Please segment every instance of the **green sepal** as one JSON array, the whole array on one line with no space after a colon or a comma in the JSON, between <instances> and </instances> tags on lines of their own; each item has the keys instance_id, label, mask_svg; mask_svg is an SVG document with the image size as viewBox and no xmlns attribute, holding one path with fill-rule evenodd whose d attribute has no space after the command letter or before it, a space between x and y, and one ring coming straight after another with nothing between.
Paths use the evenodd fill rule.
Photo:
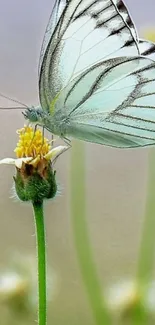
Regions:
<instances>
[{"instance_id":1,"label":"green sepal","mask_svg":"<svg viewBox=\"0 0 155 325\"><path fill-rule=\"evenodd\" d=\"M37 203L43 202L44 199L51 199L55 197L57 190L56 177L56 171L53 171L50 161L49 161L45 167L43 171L45 175L44 176L39 173L38 169L33 166L29 164L24 164L24 168L20 169L17 169L17 173L15 177L14 178L16 193L20 200L25 201L31 201Z\"/></svg>"}]
</instances>

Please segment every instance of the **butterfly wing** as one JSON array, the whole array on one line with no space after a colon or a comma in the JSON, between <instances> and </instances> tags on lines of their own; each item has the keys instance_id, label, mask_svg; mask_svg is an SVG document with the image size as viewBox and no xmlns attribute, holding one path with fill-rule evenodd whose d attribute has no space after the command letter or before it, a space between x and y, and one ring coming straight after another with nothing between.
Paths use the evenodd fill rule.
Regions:
<instances>
[{"instance_id":1,"label":"butterfly wing","mask_svg":"<svg viewBox=\"0 0 155 325\"><path fill-rule=\"evenodd\" d=\"M43 60L41 68L39 85L40 99L43 109L48 111L52 101L63 88L73 79L88 68L100 61L107 60L106 58L130 55L139 55L139 50L137 40L137 35L133 24L130 18L127 10L122 1L118 0L70 0L66 5L60 17L59 21L56 19L55 29L50 31L52 35L48 44Z\"/></svg>"},{"instance_id":2,"label":"butterfly wing","mask_svg":"<svg viewBox=\"0 0 155 325\"><path fill-rule=\"evenodd\" d=\"M146 56L154 61L155 61L155 44L152 42L147 41L142 39L140 39L139 42L139 48L141 55L142 55Z\"/></svg>"},{"instance_id":3,"label":"butterfly wing","mask_svg":"<svg viewBox=\"0 0 155 325\"><path fill-rule=\"evenodd\" d=\"M61 113L62 106L64 109L63 114L66 115L66 121L65 130L67 135L87 141L118 147L128 147L145 146L155 144L155 63L151 60L144 57L128 58L121 57L101 62L91 67L86 71L81 74L67 85L60 95L56 104L56 111Z\"/></svg>"},{"instance_id":4,"label":"butterfly wing","mask_svg":"<svg viewBox=\"0 0 155 325\"><path fill-rule=\"evenodd\" d=\"M43 60L44 55L49 42L51 37L58 22L65 7L67 2L67 0L56 0L56 1L53 8L52 12L50 16L49 21L47 25L43 41L40 54L39 63L39 67L38 72L40 75L40 71Z\"/></svg>"}]
</instances>

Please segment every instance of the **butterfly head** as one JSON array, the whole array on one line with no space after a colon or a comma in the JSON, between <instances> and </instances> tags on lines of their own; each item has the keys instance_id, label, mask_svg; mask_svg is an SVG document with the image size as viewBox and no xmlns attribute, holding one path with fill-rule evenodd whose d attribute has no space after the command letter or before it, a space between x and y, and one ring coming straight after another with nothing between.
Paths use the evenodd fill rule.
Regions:
<instances>
[{"instance_id":1,"label":"butterfly head","mask_svg":"<svg viewBox=\"0 0 155 325\"><path fill-rule=\"evenodd\" d=\"M48 130L50 132L54 134L60 135L60 134L64 133L63 123L60 123L60 118L59 116L56 118L49 113L44 110L40 107L36 108L32 107L31 108L27 108L23 113L24 116L26 120L28 120L30 123L31 124L42 126ZM61 119L62 121L62 116Z\"/></svg>"},{"instance_id":2,"label":"butterfly head","mask_svg":"<svg viewBox=\"0 0 155 325\"><path fill-rule=\"evenodd\" d=\"M28 120L30 123L35 124L42 124L42 122L44 115L44 110L43 112L42 108L38 107L39 108L30 107L32 108L27 108L23 114L26 120Z\"/></svg>"}]
</instances>

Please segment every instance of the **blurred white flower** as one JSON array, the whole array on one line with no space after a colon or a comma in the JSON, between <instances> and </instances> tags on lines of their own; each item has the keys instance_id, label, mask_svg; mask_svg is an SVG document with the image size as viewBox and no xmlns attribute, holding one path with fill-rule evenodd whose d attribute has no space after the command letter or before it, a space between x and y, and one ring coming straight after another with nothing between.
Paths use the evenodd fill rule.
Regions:
<instances>
[{"instance_id":1,"label":"blurred white flower","mask_svg":"<svg viewBox=\"0 0 155 325\"><path fill-rule=\"evenodd\" d=\"M155 316L155 281L151 282L147 284L143 283L144 284L140 284L135 280L125 280L125 279L110 287L107 291L106 298L107 305L112 314L116 317L118 316L120 318L126 317L130 317L134 311L135 309L140 307L148 316Z\"/></svg>"},{"instance_id":2,"label":"blurred white flower","mask_svg":"<svg viewBox=\"0 0 155 325\"><path fill-rule=\"evenodd\" d=\"M27 284L28 284L26 280L18 274L13 272L6 272L5 274L1 274L0 277L0 301L4 302L17 296L18 295L22 295L26 292Z\"/></svg>"},{"instance_id":3,"label":"blurred white flower","mask_svg":"<svg viewBox=\"0 0 155 325\"><path fill-rule=\"evenodd\" d=\"M112 286L107 291L107 303L110 310L114 311L121 312L127 308L132 307L139 299L139 294L138 289L136 283L130 280L123 280Z\"/></svg>"},{"instance_id":4,"label":"blurred white flower","mask_svg":"<svg viewBox=\"0 0 155 325\"><path fill-rule=\"evenodd\" d=\"M9 317L20 320L20 322L25 321L35 320L36 316L38 300L38 294L37 271L37 267L36 258L33 256L23 256L16 254L18 255L14 255L9 264L8 268L0 272L0 325L2 314L4 319L2 324L4 325L6 321L5 319L7 316L7 323L11 324L13 323L8 322ZM48 303L54 297L56 292L57 286L57 278L53 270L49 270L47 278L47 291ZM17 324L14 320L13 324Z\"/></svg>"}]
</instances>

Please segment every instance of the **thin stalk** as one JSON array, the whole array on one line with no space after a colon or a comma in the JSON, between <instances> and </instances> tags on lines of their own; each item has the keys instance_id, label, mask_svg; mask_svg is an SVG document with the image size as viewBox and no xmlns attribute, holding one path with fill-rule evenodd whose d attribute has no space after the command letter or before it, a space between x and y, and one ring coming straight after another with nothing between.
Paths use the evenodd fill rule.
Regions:
<instances>
[{"instance_id":1,"label":"thin stalk","mask_svg":"<svg viewBox=\"0 0 155 325\"><path fill-rule=\"evenodd\" d=\"M86 202L85 179L85 153L83 144L77 141L72 148L71 165L71 213L73 229L73 233L78 260L81 271L82 276L86 289L93 315L95 320L95 324L100 325L109 325L110 321L108 313L106 309L103 297L103 289L99 282L99 281L92 252L89 237L87 224L86 219Z\"/></svg>"},{"instance_id":2,"label":"thin stalk","mask_svg":"<svg viewBox=\"0 0 155 325\"><path fill-rule=\"evenodd\" d=\"M139 285L139 289L140 289L144 297L147 293L147 286L152 280L154 268L155 244L155 186L155 151L151 150L149 159L148 182L147 198L145 216L143 226L141 242L139 253L137 272L137 281ZM141 325L145 325L148 321L148 315L145 310L143 306L138 306L133 315L133 324L136 325L140 324Z\"/></svg>"},{"instance_id":3,"label":"thin stalk","mask_svg":"<svg viewBox=\"0 0 155 325\"><path fill-rule=\"evenodd\" d=\"M44 219L43 206L43 202L39 203L33 203L34 214L36 230L36 241L38 256L38 294L39 298L38 317L38 325L46 325L47 319L46 297L46 249L45 234Z\"/></svg>"},{"instance_id":4,"label":"thin stalk","mask_svg":"<svg viewBox=\"0 0 155 325\"><path fill-rule=\"evenodd\" d=\"M148 181L148 187L147 196L146 209L144 222L143 227L142 236L139 255L138 269L137 276L139 280L140 281L148 283L148 281L152 280L153 273L154 267L155 245L155 151L151 149L149 162Z\"/></svg>"}]
</instances>

